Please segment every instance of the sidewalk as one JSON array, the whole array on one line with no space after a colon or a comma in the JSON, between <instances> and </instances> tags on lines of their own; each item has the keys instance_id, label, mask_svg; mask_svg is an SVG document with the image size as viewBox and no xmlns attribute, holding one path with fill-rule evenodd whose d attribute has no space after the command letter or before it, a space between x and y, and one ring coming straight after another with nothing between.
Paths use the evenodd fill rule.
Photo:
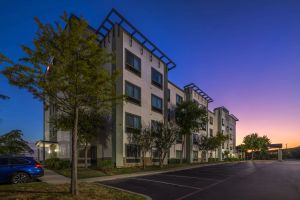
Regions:
<instances>
[{"instance_id":1,"label":"sidewalk","mask_svg":"<svg viewBox=\"0 0 300 200\"><path fill-rule=\"evenodd\" d=\"M181 167L170 169L155 170L155 171L140 172L128 174L115 175L109 176L105 176L89 178L81 179L77 180L80 182L89 182L87 183L94 182L98 182L112 180L118 179L135 177L149 175L153 175L168 172L172 172L189 169L198 168L208 166L233 163L231 164L239 163L237 162L221 162L219 163L214 163L202 164L190 166ZM51 184L60 184L69 183L71 179L61 175L60 175L53 171L48 169L45 169L45 175L39 179L44 182ZM238 161L241 162L245 162L243 161Z\"/></svg>"},{"instance_id":2,"label":"sidewalk","mask_svg":"<svg viewBox=\"0 0 300 200\"><path fill-rule=\"evenodd\" d=\"M45 182L51 184L59 184L70 183L70 178L65 177L65 176L60 175L53 171L48 169L44 169L44 176L39 178L42 182Z\"/></svg>"}]
</instances>

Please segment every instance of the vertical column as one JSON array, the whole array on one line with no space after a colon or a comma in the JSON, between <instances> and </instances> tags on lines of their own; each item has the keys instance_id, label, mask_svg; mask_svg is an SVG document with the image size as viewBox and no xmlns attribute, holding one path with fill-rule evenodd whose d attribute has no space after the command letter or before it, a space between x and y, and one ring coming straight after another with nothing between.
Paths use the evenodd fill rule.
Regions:
<instances>
[{"instance_id":1,"label":"vertical column","mask_svg":"<svg viewBox=\"0 0 300 200\"><path fill-rule=\"evenodd\" d=\"M112 161L115 167L120 167L124 166L123 151L123 136L124 132L123 125L123 119L124 115L123 110L123 103L118 103L120 104L114 104L112 110ZM115 54L116 56L116 60L115 64L112 65L112 70L120 69L120 76L117 81L116 86L116 95L122 95L123 93L123 69L124 61L123 63L124 58L123 43L123 33L122 29L119 30L119 28L117 24L113 28L120 31L120 33L116 35L117 34L113 34L112 43L112 50Z\"/></svg>"}]
</instances>

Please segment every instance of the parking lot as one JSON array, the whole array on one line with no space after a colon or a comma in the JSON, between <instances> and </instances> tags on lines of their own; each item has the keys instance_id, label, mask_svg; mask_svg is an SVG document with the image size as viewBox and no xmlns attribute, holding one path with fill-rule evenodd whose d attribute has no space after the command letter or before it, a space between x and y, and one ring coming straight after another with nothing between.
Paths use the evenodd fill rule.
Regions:
<instances>
[{"instance_id":1,"label":"parking lot","mask_svg":"<svg viewBox=\"0 0 300 200\"><path fill-rule=\"evenodd\" d=\"M101 182L104 184L147 195L153 199L161 199L165 200L172 199L226 199L230 200L235 199L240 200L249 199L286 199L300 199L300 161L286 161L282 162L274 161L260 161L252 162L248 162L232 163L215 165L158 174Z\"/></svg>"}]
</instances>

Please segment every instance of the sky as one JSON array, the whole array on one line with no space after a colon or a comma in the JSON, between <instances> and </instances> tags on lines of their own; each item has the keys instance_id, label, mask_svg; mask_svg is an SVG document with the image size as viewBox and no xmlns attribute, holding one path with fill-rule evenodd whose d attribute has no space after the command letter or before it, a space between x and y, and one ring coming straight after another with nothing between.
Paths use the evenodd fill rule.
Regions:
<instances>
[{"instance_id":1,"label":"sky","mask_svg":"<svg viewBox=\"0 0 300 200\"><path fill-rule=\"evenodd\" d=\"M219 106L224 106L239 119L237 126L237 144L241 143L244 136L250 133L256 132L260 135L267 135L273 143L281 143L285 146L291 147L300 145L300 1L279 0L206 0L154 0L150 1L132 0L105 0L91 1L51 0L22 1L11 0L1 2L0 11L0 51L15 61L22 56L20 44L31 45L37 29L33 17L37 16L43 23L52 23L65 11L84 17L94 27L98 27L111 8L115 8L171 58L178 66L169 73L170 80L180 86L193 82L213 98L214 102L210 104L210 109ZM4 77L0 77L0 93L10 96L10 100L0 101L0 135L15 129L21 129L26 139L33 142L43 137L43 108L41 102L33 98L27 91L10 86Z\"/></svg>"}]
</instances>

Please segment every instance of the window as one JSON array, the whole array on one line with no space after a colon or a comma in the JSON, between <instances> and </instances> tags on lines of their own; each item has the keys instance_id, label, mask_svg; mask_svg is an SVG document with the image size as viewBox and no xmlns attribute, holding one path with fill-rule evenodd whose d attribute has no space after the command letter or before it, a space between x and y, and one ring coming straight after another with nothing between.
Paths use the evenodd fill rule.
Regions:
<instances>
[{"instance_id":1,"label":"window","mask_svg":"<svg viewBox=\"0 0 300 200\"><path fill-rule=\"evenodd\" d=\"M168 102L170 102L170 98L171 94L170 93L170 89L168 89L167 92L167 98Z\"/></svg>"},{"instance_id":2,"label":"window","mask_svg":"<svg viewBox=\"0 0 300 200\"><path fill-rule=\"evenodd\" d=\"M209 129L210 138L211 137L213 137L213 129Z\"/></svg>"},{"instance_id":3,"label":"window","mask_svg":"<svg viewBox=\"0 0 300 200\"><path fill-rule=\"evenodd\" d=\"M182 134L178 133L176 135L176 143L182 143Z\"/></svg>"},{"instance_id":4,"label":"window","mask_svg":"<svg viewBox=\"0 0 300 200\"><path fill-rule=\"evenodd\" d=\"M126 69L127 69L140 76L141 74L141 59L126 49Z\"/></svg>"},{"instance_id":5,"label":"window","mask_svg":"<svg viewBox=\"0 0 300 200\"><path fill-rule=\"evenodd\" d=\"M160 128L160 122L159 121L151 120L151 131L155 131L154 132L158 129Z\"/></svg>"},{"instance_id":6,"label":"window","mask_svg":"<svg viewBox=\"0 0 300 200\"><path fill-rule=\"evenodd\" d=\"M140 147L138 145L132 144L126 144L126 162L129 163L136 163L140 162Z\"/></svg>"},{"instance_id":7,"label":"window","mask_svg":"<svg viewBox=\"0 0 300 200\"><path fill-rule=\"evenodd\" d=\"M0 158L0 165L8 165L8 158Z\"/></svg>"},{"instance_id":8,"label":"window","mask_svg":"<svg viewBox=\"0 0 300 200\"><path fill-rule=\"evenodd\" d=\"M161 98L157 96L152 94L151 96L152 110L155 111L162 113L162 100Z\"/></svg>"},{"instance_id":9,"label":"window","mask_svg":"<svg viewBox=\"0 0 300 200\"><path fill-rule=\"evenodd\" d=\"M180 150L176 150L176 158L179 159L182 157L182 151Z\"/></svg>"},{"instance_id":10,"label":"window","mask_svg":"<svg viewBox=\"0 0 300 200\"><path fill-rule=\"evenodd\" d=\"M162 88L163 84L163 77L161 73L156 70L157 69L152 68L152 84L159 87L160 88Z\"/></svg>"},{"instance_id":11,"label":"window","mask_svg":"<svg viewBox=\"0 0 300 200\"><path fill-rule=\"evenodd\" d=\"M137 86L126 81L125 84L125 93L127 97L127 100L131 102L135 103L139 105L141 105L141 91L140 87Z\"/></svg>"},{"instance_id":12,"label":"window","mask_svg":"<svg viewBox=\"0 0 300 200\"><path fill-rule=\"evenodd\" d=\"M22 158L11 158L11 164L16 165L21 165L28 164L31 163L27 160Z\"/></svg>"},{"instance_id":13,"label":"window","mask_svg":"<svg viewBox=\"0 0 300 200\"><path fill-rule=\"evenodd\" d=\"M198 151L193 151L193 161L198 161Z\"/></svg>"},{"instance_id":14,"label":"window","mask_svg":"<svg viewBox=\"0 0 300 200\"><path fill-rule=\"evenodd\" d=\"M224 119L222 117L222 126L224 126Z\"/></svg>"},{"instance_id":15,"label":"window","mask_svg":"<svg viewBox=\"0 0 300 200\"><path fill-rule=\"evenodd\" d=\"M159 162L159 151L156 149L152 149L152 162Z\"/></svg>"},{"instance_id":16,"label":"window","mask_svg":"<svg viewBox=\"0 0 300 200\"><path fill-rule=\"evenodd\" d=\"M193 144L199 144L200 138L198 134L193 134Z\"/></svg>"},{"instance_id":17,"label":"window","mask_svg":"<svg viewBox=\"0 0 300 200\"><path fill-rule=\"evenodd\" d=\"M209 121L212 126L213 124L213 117L210 117Z\"/></svg>"},{"instance_id":18,"label":"window","mask_svg":"<svg viewBox=\"0 0 300 200\"><path fill-rule=\"evenodd\" d=\"M125 114L126 132L131 132L137 130L139 130L141 127L141 117L139 116L128 113Z\"/></svg>"},{"instance_id":19,"label":"window","mask_svg":"<svg viewBox=\"0 0 300 200\"><path fill-rule=\"evenodd\" d=\"M176 103L177 105L183 101L183 97L179 96L181 95L176 94Z\"/></svg>"}]
</instances>

